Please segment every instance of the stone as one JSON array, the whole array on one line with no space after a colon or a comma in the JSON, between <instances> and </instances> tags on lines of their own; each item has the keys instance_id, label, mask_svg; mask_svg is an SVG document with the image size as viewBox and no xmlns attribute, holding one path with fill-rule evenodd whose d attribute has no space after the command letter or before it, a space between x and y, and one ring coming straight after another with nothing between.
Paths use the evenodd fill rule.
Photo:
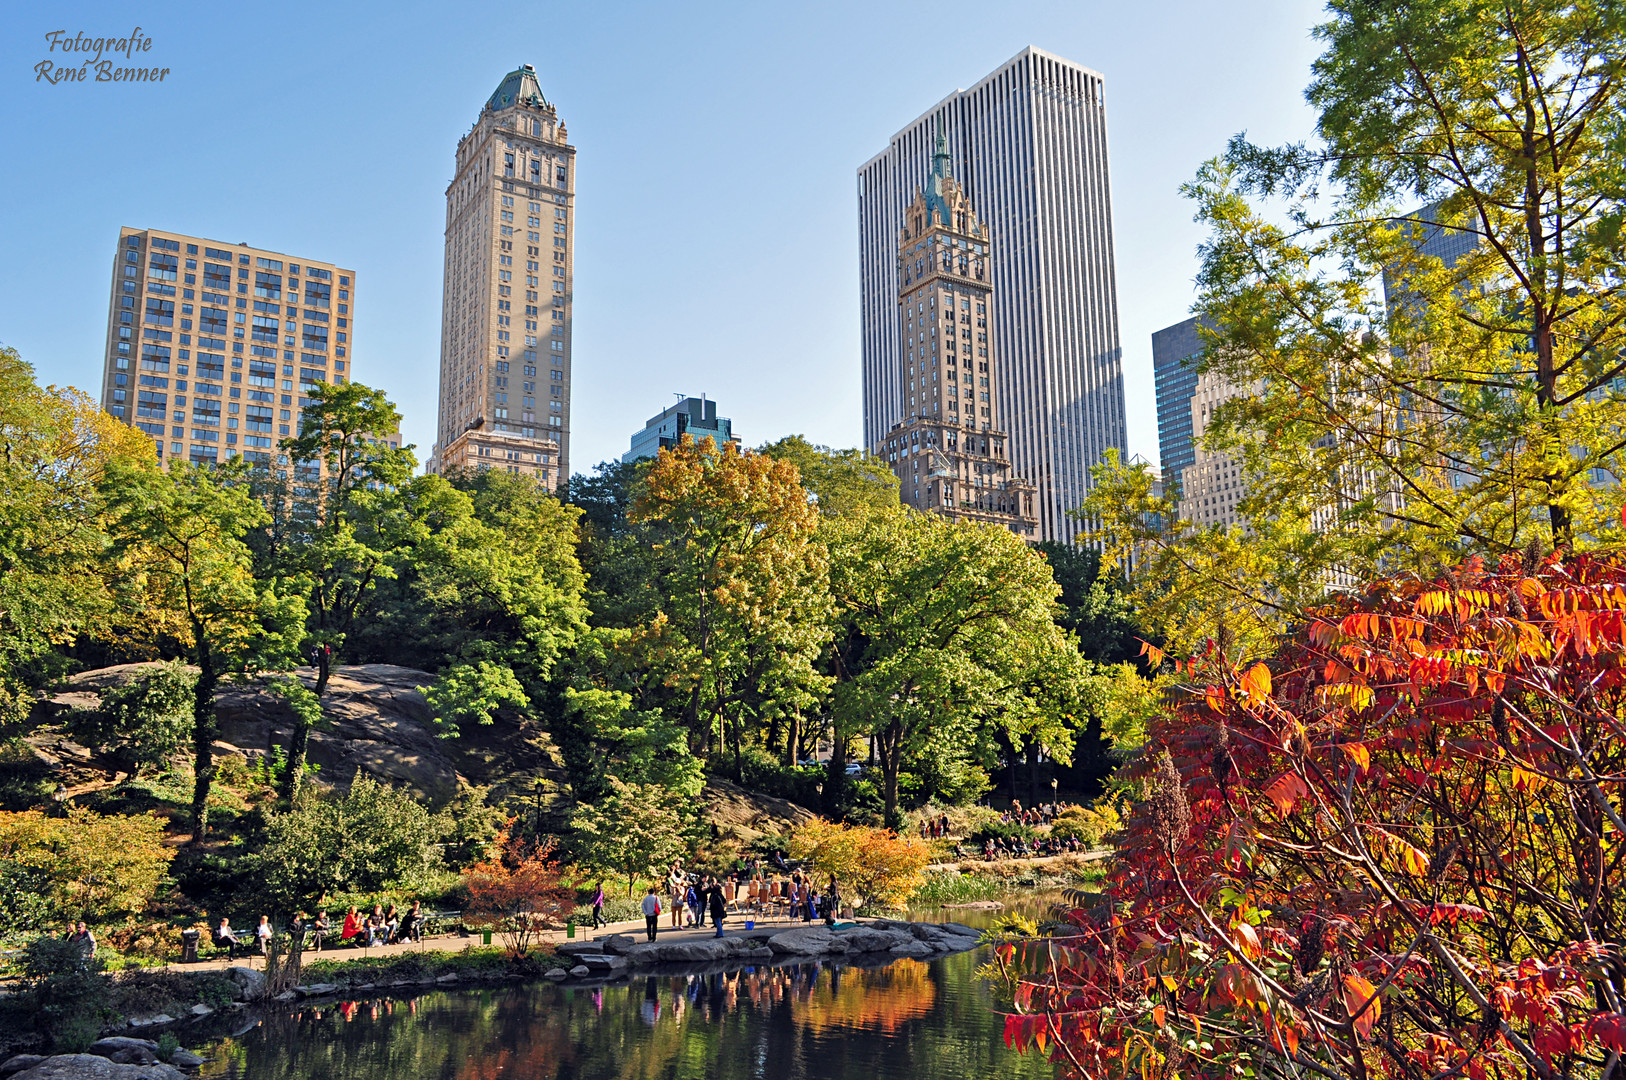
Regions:
<instances>
[{"instance_id":1,"label":"stone","mask_svg":"<svg viewBox=\"0 0 1626 1080\"><path fill-rule=\"evenodd\" d=\"M895 946L888 951L894 956L919 958L929 956L938 951L928 944L922 941L914 941L909 943Z\"/></svg>"},{"instance_id":2,"label":"stone","mask_svg":"<svg viewBox=\"0 0 1626 1080\"><path fill-rule=\"evenodd\" d=\"M152 1015L131 1017L126 1020L127 1026L134 1028L144 1028L173 1023L175 1018L163 1013Z\"/></svg>"},{"instance_id":3,"label":"stone","mask_svg":"<svg viewBox=\"0 0 1626 1080\"><path fill-rule=\"evenodd\" d=\"M543 977L555 981L561 981L568 978L568 971L562 967L558 967L545 972Z\"/></svg>"},{"instance_id":4,"label":"stone","mask_svg":"<svg viewBox=\"0 0 1626 1080\"><path fill-rule=\"evenodd\" d=\"M283 1003L288 1003L298 1000L299 996L298 990L290 989L274 996L272 1000Z\"/></svg>"},{"instance_id":5,"label":"stone","mask_svg":"<svg viewBox=\"0 0 1626 1080\"><path fill-rule=\"evenodd\" d=\"M14 1075L14 1080L186 1080L185 1074L171 1065L160 1063L141 1065L114 1062L105 1057L89 1054L53 1055Z\"/></svg>"},{"instance_id":6,"label":"stone","mask_svg":"<svg viewBox=\"0 0 1626 1080\"><path fill-rule=\"evenodd\" d=\"M299 994L304 997L314 997L330 995L338 992L340 988L338 984L329 982L304 985L297 988Z\"/></svg>"},{"instance_id":7,"label":"stone","mask_svg":"<svg viewBox=\"0 0 1626 1080\"><path fill-rule=\"evenodd\" d=\"M858 926L836 932L840 938L847 943L849 953L886 952L897 946L912 942L916 940L911 936L895 930L879 930L871 927Z\"/></svg>"},{"instance_id":8,"label":"stone","mask_svg":"<svg viewBox=\"0 0 1626 1080\"><path fill-rule=\"evenodd\" d=\"M748 958L762 960L768 960L773 958L775 954L772 948L766 945L762 945L754 948L749 952L745 954Z\"/></svg>"},{"instance_id":9,"label":"stone","mask_svg":"<svg viewBox=\"0 0 1626 1080\"><path fill-rule=\"evenodd\" d=\"M200 1018L208 1016L216 1012L212 1007L204 1003L198 1003L191 1008L190 1015Z\"/></svg>"},{"instance_id":10,"label":"stone","mask_svg":"<svg viewBox=\"0 0 1626 1080\"><path fill-rule=\"evenodd\" d=\"M598 940L602 953L613 955L623 955L638 942L630 935L611 935Z\"/></svg>"},{"instance_id":11,"label":"stone","mask_svg":"<svg viewBox=\"0 0 1626 1080\"><path fill-rule=\"evenodd\" d=\"M592 969L585 965L580 964L570 969L568 974L572 977L579 978L586 977L592 974Z\"/></svg>"},{"instance_id":12,"label":"stone","mask_svg":"<svg viewBox=\"0 0 1626 1080\"><path fill-rule=\"evenodd\" d=\"M183 1049L178 1049L171 1055L170 1064L185 1068L197 1068L206 1063L207 1059L193 1052Z\"/></svg>"},{"instance_id":13,"label":"stone","mask_svg":"<svg viewBox=\"0 0 1626 1080\"><path fill-rule=\"evenodd\" d=\"M961 903L942 905L947 910L974 910L989 911L1002 910L1005 906L1003 902L992 900L984 900Z\"/></svg>"},{"instance_id":14,"label":"stone","mask_svg":"<svg viewBox=\"0 0 1626 1080\"><path fill-rule=\"evenodd\" d=\"M87 1047L87 1052L122 1064L149 1065L157 1061L157 1043L149 1040L120 1036L101 1038Z\"/></svg>"},{"instance_id":15,"label":"stone","mask_svg":"<svg viewBox=\"0 0 1626 1080\"><path fill-rule=\"evenodd\" d=\"M586 942L564 942L555 946L555 951L560 955L573 957L588 953L599 953L604 951L600 942L594 941Z\"/></svg>"},{"instance_id":16,"label":"stone","mask_svg":"<svg viewBox=\"0 0 1626 1080\"><path fill-rule=\"evenodd\" d=\"M759 945L755 939L742 937L713 937L680 941L662 941L639 943L628 949L625 956L629 963L636 965L660 963L704 963L747 956Z\"/></svg>"},{"instance_id":17,"label":"stone","mask_svg":"<svg viewBox=\"0 0 1626 1080\"><path fill-rule=\"evenodd\" d=\"M455 973L449 973L438 976L435 981L439 985L445 985L455 983L459 981L459 975Z\"/></svg>"},{"instance_id":18,"label":"stone","mask_svg":"<svg viewBox=\"0 0 1626 1080\"><path fill-rule=\"evenodd\" d=\"M775 953L812 956L844 954L850 951L847 942L833 931L823 927L808 927L784 931L769 938L767 944Z\"/></svg>"},{"instance_id":19,"label":"stone","mask_svg":"<svg viewBox=\"0 0 1626 1080\"><path fill-rule=\"evenodd\" d=\"M242 966L232 966L225 969L224 975L242 991L242 1000L255 1001L264 995L266 981L263 974L251 968Z\"/></svg>"},{"instance_id":20,"label":"stone","mask_svg":"<svg viewBox=\"0 0 1626 1080\"><path fill-rule=\"evenodd\" d=\"M940 924L940 928L948 932L973 938L973 939L980 938L981 932L971 927L955 922L946 922Z\"/></svg>"},{"instance_id":21,"label":"stone","mask_svg":"<svg viewBox=\"0 0 1626 1080\"><path fill-rule=\"evenodd\" d=\"M625 957L616 955L594 954L587 954L579 957L581 964L597 975L625 970L629 967L629 963Z\"/></svg>"},{"instance_id":22,"label":"stone","mask_svg":"<svg viewBox=\"0 0 1626 1080\"><path fill-rule=\"evenodd\" d=\"M28 1054L19 1054L7 1059L4 1063L0 1063L0 1077L8 1077L14 1074L30 1068L46 1059L44 1055Z\"/></svg>"}]
</instances>

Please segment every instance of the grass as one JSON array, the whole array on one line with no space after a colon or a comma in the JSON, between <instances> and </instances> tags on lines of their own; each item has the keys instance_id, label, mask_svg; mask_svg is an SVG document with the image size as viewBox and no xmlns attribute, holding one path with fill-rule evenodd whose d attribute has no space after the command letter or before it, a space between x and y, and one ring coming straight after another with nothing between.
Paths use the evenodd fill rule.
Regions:
<instances>
[{"instance_id":1,"label":"grass","mask_svg":"<svg viewBox=\"0 0 1626 1080\"><path fill-rule=\"evenodd\" d=\"M544 947L526 958L513 958L501 947L472 946L460 952L429 951L391 957L364 958L341 960L309 960L303 964L301 978L302 984L329 983L352 987L368 984L383 984L404 980L411 981L451 974L469 978L494 978L510 976L536 977L554 965L552 952Z\"/></svg>"},{"instance_id":2,"label":"grass","mask_svg":"<svg viewBox=\"0 0 1626 1080\"><path fill-rule=\"evenodd\" d=\"M1075 889L1092 890L1098 888L1109 867L1105 860L1086 861L1078 856L1061 856L1046 866L1037 866L1024 862L962 863L957 870L928 872L925 881L908 902L910 907L927 907L1004 898L1013 893L1040 890Z\"/></svg>"},{"instance_id":3,"label":"grass","mask_svg":"<svg viewBox=\"0 0 1626 1080\"><path fill-rule=\"evenodd\" d=\"M1011 888L1002 881L986 875L976 873L962 874L956 871L932 871L927 873L925 882L917 889L908 902L909 907L931 907L995 899L1009 892Z\"/></svg>"}]
</instances>

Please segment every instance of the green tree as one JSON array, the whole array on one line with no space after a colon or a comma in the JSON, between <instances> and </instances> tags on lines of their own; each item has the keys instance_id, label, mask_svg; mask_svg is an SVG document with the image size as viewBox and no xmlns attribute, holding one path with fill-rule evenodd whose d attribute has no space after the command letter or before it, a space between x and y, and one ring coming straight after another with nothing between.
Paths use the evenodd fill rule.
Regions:
<instances>
[{"instance_id":1,"label":"green tree","mask_svg":"<svg viewBox=\"0 0 1626 1080\"><path fill-rule=\"evenodd\" d=\"M658 569L653 580L660 609L626 640L646 672L637 705L665 707L687 727L694 752L724 757L731 737L736 778L747 733L764 722L806 709L823 693L824 681L813 666L828 637L828 570L824 547L813 537L820 515L801 486L795 466L765 454L743 453L731 444L720 449L709 439L663 450L638 489L629 520L651 523Z\"/></svg>"},{"instance_id":2,"label":"green tree","mask_svg":"<svg viewBox=\"0 0 1626 1080\"><path fill-rule=\"evenodd\" d=\"M608 793L594 804L579 806L572 818L572 839L579 863L597 871L626 875L630 897L639 878L660 877L674 860L686 853L695 835L683 795L654 784L627 784L611 778Z\"/></svg>"},{"instance_id":3,"label":"green tree","mask_svg":"<svg viewBox=\"0 0 1626 1080\"><path fill-rule=\"evenodd\" d=\"M114 461L107 470L103 485L111 548L121 599L137 632L180 641L199 674L193 687L192 712L195 781L192 808L193 840L201 843L207 831L209 793L214 775L213 743L218 736L213 697L222 676L258 665L279 665L291 652L305 614L303 601L279 579L256 580L245 535L266 522L266 510L250 496L238 464L216 469L176 462L166 471Z\"/></svg>"},{"instance_id":4,"label":"green tree","mask_svg":"<svg viewBox=\"0 0 1626 1080\"><path fill-rule=\"evenodd\" d=\"M1324 45L1306 96L1319 115L1316 142L1266 149L1239 137L1186 188L1211 236L1203 246L1197 312L1209 327L1202 367L1247 392L1217 410L1204 439L1240 459L1247 483L1246 536L1228 539L1166 516L1146 592L1230 598L1274 635L1330 585L1401 570L1426 572L1471 553L1498 554L1530 545L1590 546L1617 536L1626 407L1621 294L1626 187L1626 14L1616 5L1540 0L1334 0L1316 35ZM1422 253L1417 242L1435 230L1471 240L1473 249L1450 264ZM1144 525L1102 497L1091 504L1125 535ZM1215 614L1189 618L1176 606L1168 618L1217 630Z\"/></svg>"},{"instance_id":5,"label":"green tree","mask_svg":"<svg viewBox=\"0 0 1626 1080\"><path fill-rule=\"evenodd\" d=\"M792 435L762 446L758 452L795 465L802 485L823 516L837 516L859 512L896 508L899 504L899 480L885 461L858 449L840 450L810 443L801 435Z\"/></svg>"},{"instance_id":6,"label":"green tree","mask_svg":"<svg viewBox=\"0 0 1626 1080\"><path fill-rule=\"evenodd\" d=\"M32 370L15 349L0 346L0 725L25 720L32 700L30 688L43 682L55 660L54 649L83 634L105 634L112 606L103 569L104 536L97 492L110 462L152 462L152 443L145 435L111 417L80 391L38 386Z\"/></svg>"},{"instance_id":7,"label":"green tree","mask_svg":"<svg viewBox=\"0 0 1626 1080\"><path fill-rule=\"evenodd\" d=\"M318 698L325 693L330 673L330 653L341 654L356 622L373 602L378 584L393 574L392 554L376 519L395 510L395 489L409 479L416 463L410 447L392 447L390 439L398 439L401 416L383 392L357 383L317 384L309 389L310 403L302 410L299 434L280 443L292 462L295 483L287 501L301 504L308 532L281 548L285 574L309 581L310 644L315 647Z\"/></svg>"},{"instance_id":8,"label":"green tree","mask_svg":"<svg viewBox=\"0 0 1626 1080\"><path fill-rule=\"evenodd\" d=\"M145 671L128 684L103 691L96 709L79 711L69 717L68 728L75 739L85 746L110 752L134 771L150 765L161 765L190 740L193 722L192 711L195 675L180 662L169 662Z\"/></svg>"},{"instance_id":9,"label":"green tree","mask_svg":"<svg viewBox=\"0 0 1626 1080\"><path fill-rule=\"evenodd\" d=\"M900 510L852 517L830 531L831 578L840 624L836 638L836 752L831 761L832 781L842 767L846 739L863 733L873 736L882 778L882 795L888 826L900 824L898 775L911 760L928 755L931 767L942 773L951 762L968 760L998 730L1019 749L1031 741L1065 761L1070 753L1071 732L1082 720L1062 703L1077 698L1085 663L1055 621L1057 588L1045 559L1008 530L949 522L936 516Z\"/></svg>"}]
</instances>

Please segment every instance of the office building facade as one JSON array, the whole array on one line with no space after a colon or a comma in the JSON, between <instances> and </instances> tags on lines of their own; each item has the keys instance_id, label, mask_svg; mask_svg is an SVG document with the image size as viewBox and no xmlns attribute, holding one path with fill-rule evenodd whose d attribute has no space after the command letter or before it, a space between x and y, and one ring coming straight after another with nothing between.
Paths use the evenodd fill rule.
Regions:
<instances>
[{"instance_id":1,"label":"office building facade","mask_svg":"<svg viewBox=\"0 0 1626 1080\"><path fill-rule=\"evenodd\" d=\"M730 418L717 416L717 402L702 398L686 397L648 420L643 430L632 436L629 450L621 459L626 463L658 457L659 449L678 446L686 434L697 442L709 437L720 447L730 443L738 444Z\"/></svg>"},{"instance_id":2,"label":"office building facade","mask_svg":"<svg viewBox=\"0 0 1626 1080\"><path fill-rule=\"evenodd\" d=\"M457 147L455 177L447 190L443 307L437 441L430 460L431 471L444 471L515 452L533 474L553 487L567 478L569 469L575 170L575 151L555 107L542 94L534 69L526 64L505 76Z\"/></svg>"},{"instance_id":3,"label":"office building facade","mask_svg":"<svg viewBox=\"0 0 1626 1080\"><path fill-rule=\"evenodd\" d=\"M989 232L952 174L945 136L937 135L931 175L907 209L897 243L899 293L896 300L895 329L902 344L900 381L906 389L905 414L870 451L888 461L899 480L902 503L948 517L999 525L1036 540L1035 486L1012 471L1008 436L1002 424L999 366L991 341L990 323L994 309L991 284L992 251Z\"/></svg>"},{"instance_id":4,"label":"office building facade","mask_svg":"<svg viewBox=\"0 0 1626 1080\"><path fill-rule=\"evenodd\" d=\"M152 436L160 461L222 462L238 454L259 465L281 464L280 439L298 434L299 419L314 384L346 382L353 378L353 330L356 272L330 262L166 231L121 228L114 261L102 393L104 411Z\"/></svg>"},{"instance_id":5,"label":"office building facade","mask_svg":"<svg viewBox=\"0 0 1626 1080\"><path fill-rule=\"evenodd\" d=\"M1198 319L1194 317L1152 333L1152 341L1161 473L1164 484L1179 484L1182 471L1195 462L1196 446L1194 439L1191 403L1198 386L1198 367L1203 347L1198 331Z\"/></svg>"},{"instance_id":6,"label":"office building facade","mask_svg":"<svg viewBox=\"0 0 1626 1080\"><path fill-rule=\"evenodd\" d=\"M1090 470L1110 447L1127 456L1122 372L1113 255L1103 77L1092 71L1030 46L973 87L949 95L891 138L887 147L857 170L865 446L882 446L891 427L909 414L906 354L897 326L900 266L897 247L907 207L931 174L937 135L945 136L951 169L990 234L990 347L999 355L998 391L1013 473L1035 483L1036 538L1072 542L1079 526L1067 515L1086 497Z\"/></svg>"}]
</instances>

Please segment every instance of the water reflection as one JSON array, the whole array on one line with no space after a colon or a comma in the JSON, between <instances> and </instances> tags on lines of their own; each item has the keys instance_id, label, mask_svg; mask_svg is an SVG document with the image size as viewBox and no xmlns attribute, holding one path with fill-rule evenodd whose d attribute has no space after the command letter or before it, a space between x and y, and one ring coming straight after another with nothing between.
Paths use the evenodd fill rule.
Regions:
<instances>
[{"instance_id":1,"label":"water reflection","mask_svg":"<svg viewBox=\"0 0 1626 1080\"><path fill-rule=\"evenodd\" d=\"M216 1043L203 1077L263 1080L506 1080L517 1077L557 1080L685 1078L848 1078L868 1080L946 1080L967 1077L1050 1077L1050 1068L1037 1054L1022 1058L1002 1046L1000 1021L974 972L982 956L973 952L925 963L903 959L875 969L811 963L694 975L657 976L599 988L566 988L548 984L475 991L455 991L301 1008L265 1015L257 1026Z\"/></svg>"}]
</instances>

